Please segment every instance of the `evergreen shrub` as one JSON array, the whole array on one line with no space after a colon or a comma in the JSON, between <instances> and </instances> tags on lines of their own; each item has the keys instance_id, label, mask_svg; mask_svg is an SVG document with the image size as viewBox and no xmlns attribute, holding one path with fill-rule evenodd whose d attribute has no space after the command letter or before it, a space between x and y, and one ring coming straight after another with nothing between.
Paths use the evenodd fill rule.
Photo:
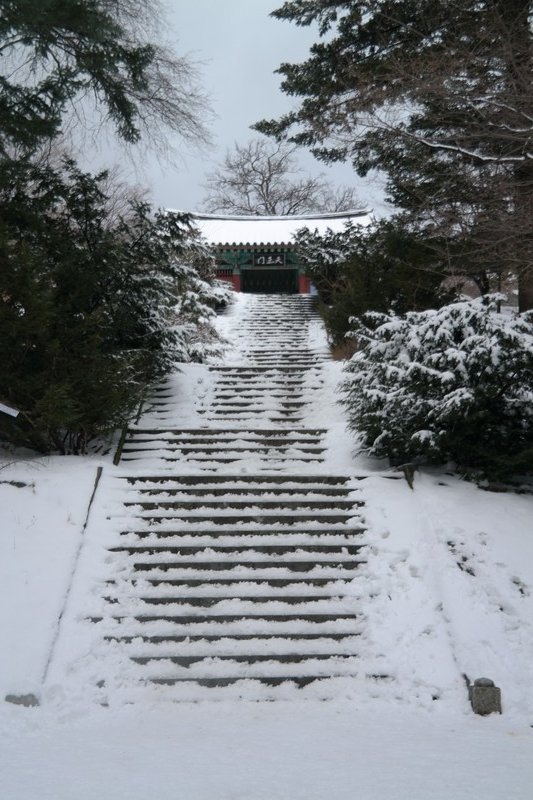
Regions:
<instances>
[{"instance_id":1,"label":"evergreen shrub","mask_svg":"<svg viewBox=\"0 0 533 800\"><path fill-rule=\"evenodd\" d=\"M352 319L351 333L360 348L348 363L342 388L351 428L359 433L369 453L395 461L442 462L453 461L464 470L472 470L491 478L504 479L515 473L530 472L533 464L533 312L512 315L496 313L498 296L471 301L460 301L435 310L407 313L404 317L374 312Z\"/></svg>"},{"instance_id":2,"label":"evergreen shrub","mask_svg":"<svg viewBox=\"0 0 533 800\"><path fill-rule=\"evenodd\" d=\"M0 173L0 399L21 411L16 419L0 413L0 440L46 452L83 453L90 440L123 425L138 404L144 388L167 373L176 363L201 358L218 343L210 325L213 304L225 299L197 269L199 262L205 264L205 255L187 217L154 213L147 204L133 200L118 217L109 212L105 173L95 177L80 171L72 161L65 161L61 169L18 162L3 163Z\"/></svg>"},{"instance_id":3,"label":"evergreen shrub","mask_svg":"<svg viewBox=\"0 0 533 800\"><path fill-rule=\"evenodd\" d=\"M443 289L443 283L447 275L445 267L438 260L435 253L435 242L425 241L424 237L410 231L400 218L372 223L367 229L349 222L342 231L336 232L329 230L322 234L305 229L299 230L296 240L299 256L318 291L321 314L324 320L331 345L337 347L345 341L345 336L350 327L350 317L361 315L368 311L393 312L397 314L440 306L453 299L453 291Z\"/></svg>"}]
</instances>

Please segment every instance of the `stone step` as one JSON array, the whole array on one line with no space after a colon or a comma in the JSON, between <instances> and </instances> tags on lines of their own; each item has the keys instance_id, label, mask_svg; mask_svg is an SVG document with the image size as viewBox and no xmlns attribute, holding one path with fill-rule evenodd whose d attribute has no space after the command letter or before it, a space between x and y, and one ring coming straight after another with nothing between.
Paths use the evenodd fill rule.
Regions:
<instances>
[{"instance_id":1,"label":"stone step","mask_svg":"<svg viewBox=\"0 0 533 800\"><path fill-rule=\"evenodd\" d=\"M330 359L331 357L328 348L324 347L309 347L305 340L305 336L294 337L286 340L283 346L278 340L276 343L277 347L271 347L268 345L251 347L250 345L242 351L244 356L259 354L271 355L276 357L279 356L291 355L294 351L294 345L298 344L298 353L302 353L306 355L323 355Z\"/></svg>"},{"instance_id":2,"label":"stone step","mask_svg":"<svg viewBox=\"0 0 533 800\"><path fill-rule=\"evenodd\" d=\"M213 608L220 604L237 601L248 607L249 604L262 605L273 603L280 605L301 606L320 602L325 603L334 599L356 600L350 596L337 593L331 594L312 594L292 595L285 593L275 595L242 595L238 596L208 595L201 596L195 595L138 595L136 600L148 605L199 607L204 608ZM109 602L118 602L112 594L104 598Z\"/></svg>"},{"instance_id":3,"label":"stone step","mask_svg":"<svg viewBox=\"0 0 533 800\"><path fill-rule=\"evenodd\" d=\"M273 509L280 512L286 509L293 510L303 509L308 510L316 509L320 510L353 509L362 505L360 501L349 499L345 500L335 499L330 501L322 500L316 500L304 498L296 500L266 500L259 498L252 498L244 500L236 499L207 500L203 497L196 500L170 500L148 501L141 499L123 502L125 507L138 508L148 511L160 509L167 510L173 509L184 510L207 509L217 511L228 509L239 509L247 512L247 516L255 512L255 509Z\"/></svg>"},{"instance_id":4,"label":"stone step","mask_svg":"<svg viewBox=\"0 0 533 800\"><path fill-rule=\"evenodd\" d=\"M122 623L127 620L133 620L140 623L172 623L183 626L218 623L220 626L232 623L264 622L269 624L282 623L310 623L318 625L343 622L352 624L358 620L355 614L346 612L328 613L321 611L304 611L279 613L265 612L260 606L237 613L207 614L167 614L158 615L153 613L115 614L111 618ZM102 622L102 616L89 618L93 622Z\"/></svg>"},{"instance_id":5,"label":"stone step","mask_svg":"<svg viewBox=\"0 0 533 800\"><path fill-rule=\"evenodd\" d=\"M293 636L296 643L300 641L302 636L325 638L338 635L359 636L364 630L364 621L353 614L341 617L337 614L334 618L320 621L314 613L307 620L292 614L272 615L258 614L245 617L240 612L233 621L226 618L230 615L211 614L207 617L202 613L196 613L194 617L181 615L175 618L173 614L161 614L162 609L155 607L150 615L143 613L140 621L136 620L133 615L127 616L122 610L119 617L114 604L115 616L105 618L105 635L112 637L130 636L134 639L164 636L182 637L195 637L211 639L213 642L242 637L270 637L279 641L289 641ZM98 616L97 621L102 622L103 618ZM153 619L145 618L153 615ZM195 646L187 643L187 647Z\"/></svg>"},{"instance_id":6,"label":"stone step","mask_svg":"<svg viewBox=\"0 0 533 800\"><path fill-rule=\"evenodd\" d=\"M309 447L323 452L322 439L312 437L297 439L293 438L249 439L236 435L231 438L219 438L197 437L189 439L169 438L128 437L125 444L130 451L140 451L170 448L186 453L205 452L206 447L221 452L225 450L235 451L236 447L254 453L258 448L267 449L284 449L293 448L297 450L304 450Z\"/></svg>"},{"instance_id":7,"label":"stone step","mask_svg":"<svg viewBox=\"0 0 533 800\"><path fill-rule=\"evenodd\" d=\"M304 344L303 339L301 339L299 345L296 350L293 342L277 349L267 348L259 349L261 348L247 348L241 352L243 359L256 358L266 358L284 360L308 360L312 358L318 358L322 357L329 360L330 356L327 352L311 349Z\"/></svg>"},{"instance_id":8,"label":"stone step","mask_svg":"<svg viewBox=\"0 0 533 800\"><path fill-rule=\"evenodd\" d=\"M209 407L209 412L214 420L218 417L229 417L243 420L253 418L249 415L259 414L276 414L285 417L294 417L302 412L305 408L307 404L300 402L296 408L285 408L280 403L273 404L268 400L262 403L256 403L252 404L244 410L236 406L226 405L223 406L212 403Z\"/></svg>"},{"instance_id":9,"label":"stone step","mask_svg":"<svg viewBox=\"0 0 533 800\"><path fill-rule=\"evenodd\" d=\"M297 453L312 454L320 454L325 452L325 447L315 447L308 445L296 447L292 442L273 444L251 443L247 446L235 446L228 442L221 443L221 446L194 445L190 446L176 446L170 442L151 447L149 443L143 446L135 445L126 445L123 449L122 453L149 453L163 450L167 453L177 453L187 456L215 454L223 453L228 455L247 453L268 453L274 451L280 451L293 450Z\"/></svg>"},{"instance_id":10,"label":"stone step","mask_svg":"<svg viewBox=\"0 0 533 800\"><path fill-rule=\"evenodd\" d=\"M363 547L365 544L356 544L354 537L359 537L367 530L362 524L349 527L303 528L292 529L288 528L270 528L266 529L256 528L244 529L240 528L230 531L220 528L170 528L158 526L155 530L152 526L142 527L128 527L120 531L120 535L142 539L150 537L156 541L170 539L174 537L179 540L186 538L192 539L194 544L205 547L215 544L222 540L228 544L240 544L245 540L251 545L286 544L297 548L299 544L306 545L314 544L349 545Z\"/></svg>"},{"instance_id":11,"label":"stone step","mask_svg":"<svg viewBox=\"0 0 533 800\"><path fill-rule=\"evenodd\" d=\"M259 405L258 401L253 401L245 402L232 400L230 401L222 401L220 397L216 400L210 403L210 408L218 408L225 409L229 407L236 409L240 409L245 408L249 410ZM283 401L276 403L276 405L286 409L290 408L299 409L307 405L307 401L302 400L299 401L293 400L291 401ZM270 400L270 393L267 398Z\"/></svg>"},{"instance_id":12,"label":"stone step","mask_svg":"<svg viewBox=\"0 0 533 800\"><path fill-rule=\"evenodd\" d=\"M201 434L196 433L191 436L188 432L174 433L162 430L152 433L138 432L130 432L127 436L127 443L130 444L163 442L171 444L187 446L206 444L214 445L239 443L262 445L272 442L276 444L318 444L322 442L326 432L315 434L313 432L293 433L293 429L283 428L262 433L257 433L246 428L236 428L230 429L226 428L220 432L207 429Z\"/></svg>"},{"instance_id":13,"label":"stone step","mask_svg":"<svg viewBox=\"0 0 533 800\"><path fill-rule=\"evenodd\" d=\"M235 429L230 429L224 428L218 429L210 427L184 429L182 428L146 428L136 427L128 429L128 435L143 435L160 436L164 434L179 436L193 437L218 436L231 438L236 435L243 436L247 436L252 439L265 437L270 438L279 436L286 437L289 433L297 438L312 438L325 435L328 429L320 428L297 428L289 432L285 430L277 430L270 428L255 428L251 430Z\"/></svg>"},{"instance_id":14,"label":"stone step","mask_svg":"<svg viewBox=\"0 0 533 800\"><path fill-rule=\"evenodd\" d=\"M270 409L259 409L255 415L251 413L235 415L230 414L211 412L206 412L205 420L211 420L218 423L227 422L233 425L236 420L242 423L250 422L254 422L259 414L273 424L286 424L287 426L302 422L305 418L290 414L281 414L280 410ZM280 416L267 416L271 413L276 413Z\"/></svg>"},{"instance_id":15,"label":"stone step","mask_svg":"<svg viewBox=\"0 0 533 800\"><path fill-rule=\"evenodd\" d=\"M206 498L228 497L233 499L235 497L246 497L250 499L273 496L280 500L289 499L296 497L305 498L316 495L332 498L347 498L352 490L343 488L326 488L322 487L298 488L276 488L272 487L266 488L259 487L249 488L208 488L204 489L192 488L136 488L130 490L131 494L137 493L142 496L154 496L163 495L171 497L183 496L185 498L191 497Z\"/></svg>"},{"instance_id":16,"label":"stone step","mask_svg":"<svg viewBox=\"0 0 533 800\"><path fill-rule=\"evenodd\" d=\"M264 568L277 569L281 571L298 572L307 574L318 567L325 566L338 571L338 577L341 578L341 572L354 573L365 561L361 559L347 559L335 561L236 561L196 561L192 562L160 561L134 561L133 568L135 572L161 572L175 570L183 572L188 570L195 575L199 572L226 572L232 570L236 571L244 566L253 567L258 573ZM348 574L346 578L351 579L352 575Z\"/></svg>"},{"instance_id":17,"label":"stone step","mask_svg":"<svg viewBox=\"0 0 533 800\"><path fill-rule=\"evenodd\" d=\"M303 382L280 383L273 380L271 386L265 386L257 382L247 382L245 383L232 380L227 381L217 381L213 389L213 396L216 398L228 392L242 396L249 391L259 392L263 398L267 395L275 400L275 395L269 392L283 391L293 396L301 394L303 389L308 393L319 391L322 382L318 381L308 385ZM159 412L152 412L155 414L161 413Z\"/></svg>"},{"instance_id":18,"label":"stone step","mask_svg":"<svg viewBox=\"0 0 533 800\"><path fill-rule=\"evenodd\" d=\"M302 579L308 577L349 578L345 571L355 570L360 564L366 563L363 551L358 558L353 554L334 552L309 552L309 548L288 545L280 553L280 548L272 548L249 547L245 550L234 546L223 549L212 545L188 548L194 552L184 553L185 547L164 546L150 544L146 548L132 547L113 551L123 554L133 561L136 569L143 572L149 569L155 574L151 577L161 577L161 573L169 577L204 578L205 571L213 570L213 575L207 575L207 579L215 580L215 574L225 573L219 577L238 577L242 572L250 580L258 580L262 578L286 578L296 572L300 573ZM337 551L343 548L338 546Z\"/></svg>"},{"instance_id":19,"label":"stone step","mask_svg":"<svg viewBox=\"0 0 533 800\"><path fill-rule=\"evenodd\" d=\"M174 557L185 560L187 570L191 567L189 556L193 556L192 560L220 562L224 560L223 556L230 554L232 561L236 561L239 557L243 557L243 565L257 570L258 566L250 567L254 559L257 555L257 564L266 563L276 555L283 556L287 565L305 560L310 561L315 557L319 566L327 559L339 561L344 559L350 561L352 556L360 554L360 561L365 557L365 544L355 545L347 538L325 536L314 541L310 537L303 539L280 537L256 537L250 542L236 535L227 538L222 536L218 538L183 534L162 540L156 535L152 533L145 537L134 534L126 534L124 544L118 545L109 552L125 553L130 556L143 555L143 561L147 557L168 562ZM200 554L206 554L203 559ZM263 556L267 556L266 562Z\"/></svg>"},{"instance_id":20,"label":"stone step","mask_svg":"<svg viewBox=\"0 0 533 800\"><path fill-rule=\"evenodd\" d=\"M242 544L238 545L218 543L208 547L202 546L171 545L164 543L158 546L152 545L122 545L109 548L109 552L125 553L129 555L140 554L147 554L170 553L181 556L192 555L208 550L209 554L217 553L230 555L239 554L251 557L259 554L295 556L299 553L307 555L326 554L333 557L352 556L357 555L361 550L363 546L354 544L348 545L344 543L338 544L294 544L280 545L276 544L252 545Z\"/></svg>"},{"instance_id":21,"label":"stone step","mask_svg":"<svg viewBox=\"0 0 533 800\"><path fill-rule=\"evenodd\" d=\"M197 608L208 608L215 609L228 603L237 603L247 610L254 606L267 606L274 603L276 609L296 606L304 611L314 609L318 603L325 607L334 601L350 601L355 605L356 598L352 596L338 593L330 594L307 594L293 595L283 592L278 594L254 595L243 594L238 596L209 594L203 595L192 594L176 595L141 594L135 600L149 606L178 606L186 609ZM109 602L117 602L117 599L112 593L105 598ZM327 612L327 607L320 610Z\"/></svg>"},{"instance_id":22,"label":"stone step","mask_svg":"<svg viewBox=\"0 0 533 800\"><path fill-rule=\"evenodd\" d=\"M151 680L155 678L175 680L192 679L197 680L234 677L240 676L241 679L259 679L264 677L283 678L296 674L302 677L307 675L328 677L332 671L337 676L352 676L358 674L361 665L356 655L343 655L316 659L306 658L299 662L297 672L293 672L295 664L276 659L241 662L237 659L203 659L198 662L182 666L167 660L146 664L143 669L139 669L139 677Z\"/></svg>"},{"instance_id":23,"label":"stone step","mask_svg":"<svg viewBox=\"0 0 533 800\"><path fill-rule=\"evenodd\" d=\"M195 574L199 571L222 571L237 570L243 566L252 567L258 571L266 567L291 572L308 572L319 567L328 567L333 569L353 572L366 562L361 559L338 558L329 560L295 560L287 561L265 560L247 561L241 560L199 561L135 561L132 566L135 572L178 570L182 571L191 570Z\"/></svg>"},{"instance_id":24,"label":"stone step","mask_svg":"<svg viewBox=\"0 0 533 800\"><path fill-rule=\"evenodd\" d=\"M159 460L167 463L180 462L186 462L189 464L233 464L243 460L241 456L237 455L225 457L213 455L199 456L189 456L185 458L168 454L156 456L154 460ZM290 463L301 463L316 464L321 463L325 460L319 455L312 456L308 455L304 455L286 456L281 454L277 456L263 456L261 460L265 463L269 462L273 462L277 464ZM149 456L135 455L126 455L120 460L126 462L135 462L142 461L146 462Z\"/></svg>"},{"instance_id":25,"label":"stone step","mask_svg":"<svg viewBox=\"0 0 533 800\"><path fill-rule=\"evenodd\" d=\"M222 390L216 390L214 395L216 400L249 399L261 399L265 397L266 388L265 391L250 389L236 393L230 392L226 389ZM289 391L269 390L268 397L276 400L280 399L293 400L297 399L304 400L306 399L305 395L301 390Z\"/></svg>"},{"instance_id":26,"label":"stone step","mask_svg":"<svg viewBox=\"0 0 533 800\"><path fill-rule=\"evenodd\" d=\"M254 475L244 474L238 475L223 474L205 475L178 475L174 476L165 474L159 475L153 474L151 475L141 475L125 476L121 479L134 485L140 482L145 484L149 482L156 483L165 483L176 482L183 485L198 485L229 486L237 487L242 484L265 485L265 484L277 486L288 484L295 486L321 485L326 486L348 486L350 482L358 479L353 477L330 475Z\"/></svg>"},{"instance_id":27,"label":"stone step","mask_svg":"<svg viewBox=\"0 0 533 800\"><path fill-rule=\"evenodd\" d=\"M239 354L245 360L258 356L277 358L281 360L288 359L308 358L312 356L324 355L330 357L329 352L324 352L323 348L312 347L306 339L305 335L291 334L288 339L284 333L285 341L281 343L279 339L265 343L264 347L260 347L254 342L250 342L244 343L243 348ZM275 350L273 344L280 345Z\"/></svg>"},{"instance_id":28,"label":"stone step","mask_svg":"<svg viewBox=\"0 0 533 800\"><path fill-rule=\"evenodd\" d=\"M164 586L180 586L194 588L202 587L206 588L210 587L216 590L220 587L235 587L237 592L242 584L253 585L254 588L259 590L266 587L283 588L298 588L303 582L307 586L336 588L341 584L351 582L352 576L321 578L314 578L303 576L298 579L294 578L271 578L263 580L258 580L252 577L243 578L189 579L180 578L176 579L164 578L156 578L144 579L145 582L155 587ZM236 597L241 596L235 593Z\"/></svg>"},{"instance_id":29,"label":"stone step","mask_svg":"<svg viewBox=\"0 0 533 800\"><path fill-rule=\"evenodd\" d=\"M286 356L282 356L277 358L269 355L263 356L256 355L248 357L248 369L262 368L266 368L274 370L287 367L305 370L311 370L316 371L319 366L327 361L325 357L318 355L302 356L298 358L290 358Z\"/></svg>"},{"instance_id":30,"label":"stone step","mask_svg":"<svg viewBox=\"0 0 533 800\"><path fill-rule=\"evenodd\" d=\"M140 531L123 531L121 547L137 548L135 552L143 551L154 556L159 556L163 553L180 557L180 551L184 548L195 548L198 552L215 553L243 553L247 556L251 553L260 553L272 556L274 550L284 556L295 554L300 561L303 553L316 555L316 547L324 547L322 554L329 554L334 556L345 555L345 549L350 547L353 553L360 553L362 558L365 554L366 544L354 544L353 536L331 535L270 535L266 533L244 537L237 533L229 535L209 536L201 532L198 536L193 532L171 532L161 536L152 530ZM114 552L125 552L121 550Z\"/></svg>"},{"instance_id":31,"label":"stone step","mask_svg":"<svg viewBox=\"0 0 533 800\"><path fill-rule=\"evenodd\" d=\"M252 680L256 683L270 687L274 687L291 684L300 689L314 683L325 683L333 679L347 677L344 673L331 672L327 674L313 675L256 676L250 677L245 676L198 678L151 678L151 682L157 685L173 686L180 683L209 688L221 688L230 686L244 680ZM367 678L373 680L387 680L389 675L368 675ZM358 674L354 672L353 677Z\"/></svg>"},{"instance_id":32,"label":"stone step","mask_svg":"<svg viewBox=\"0 0 533 800\"><path fill-rule=\"evenodd\" d=\"M275 373L282 373L287 376L306 376L310 370L306 365L298 366L294 365L276 366L256 365L258 366L208 366L209 371L221 375L236 375L240 378L245 377L259 377L264 378L266 374ZM312 371L318 371L319 367L314 367Z\"/></svg>"},{"instance_id":33,"label":"stone step","mask_svg":"<svg viewBox=\"0 0 533 800\"><path fill-rule=\"evenodd\" d=\"M323 524L347 524L356 516L356 512L341 514L313 513L289 514L269 514L265 513L257 514L253 513L236 516L223 514L217 515L192 515L175 511L174 513L154 515L132 514L132 518L141 519L155 523L164 520L179 521L183 524L198 524L232 525L246 524L251 522L260 525L282 524L289 525L296 525L300 523L319 522ZM362 503L355 502L354 506L361 506Z\"/></svg>"},{"instance_id":34,"label":"stone step","mask_svg":"<svg viewBox=\"0 0 533 800\"><path fill-rule=\"evenodd\" d=\"M282 409L277 403L276 407L272 408L270 403L266 403L262 405L257 405L250 407L243 411L243 409L227 407L220 408L214 408L211 404L209 412L214 420L218 417L238 418L242 420L252 419L251 415L259 413L262 414L268 413L275 414L285 418L294 417L304 408L304 404L300 404L297 409ZM299 417L297 421L302 421Z\"/></svg>"},{"instance_id":35,"label":"stone step","mask_svg":"<svg viewBox=\"0 0 533 800\"><path fill-rule=\"evenodd\" d=\"M149 554L147 559L127 564L129 568L139 566L146 568L134 570L138 575L132 573L129 578L132 584L141 585L143 581L147 585L153 581L162 582L190 583L226 585L235 584L264 584L281 585L286 582L295 586L322 581L342 584L353 580L355 570L365 563L362 559L357 560L348 558L340 563L325 561L314 562L310 560L299 559L295 561L228 561L217 559L211 560L207 553L206 558L195 561L185 560L175 560L168 556L159 560ZM110 576L109 581L114 582L116 577ZM121 571L121 581L125 572ZM126 567L126 561L121 565Z\"/></svg>"},{"instance_id":36,"label":"stone step","mask_svg":"<svg viewBox=\"0 0 533 800\"><path fill-rule=\"evenodd\" d=\"M302 392L302 390L308 391L317 389L324 382L316 379L311 382L304 377L288 379L270 378L269 383L260 383L265 378L262 376L253 376L254 380L246 380L241 376L238 378L221 378L215 381L214 386L214 393L231 390L235 392L245 392L249 390L264 392L268 392L273 389L276 391L287 391Z\"/></svg>"},{"instance_id":37,"label":"stone step","mask_svg":"<svg viewBox=\"0 0 533 800\"><path fill-rule=\"evenodd\" d=\"M207 524L218 525L235 525L246 524L251 522L258 525L297 525L302 522L316 522L329 525L340 524L347 524L359 513L355 510L363 505L362 501L354 500L350 505L351 512L331 514L319 510L311 514L311 510L297 514L291 512L284 514L281 508L278 513L261 512L259 515L249 508L249 513L243 513L239 515L222 513L216 514L190 514L179 512L178 508L171 513L151 514L144 514L140 513L132 514L132 519L141 519L156 523L162 520L178 520L183 524L203 525Z\"/></svg>"},{"instance_id":38,"label":"stone step","mask_svg":"<svg viewBox=\"0 0 533 800\"><path fill-rule=\"evenodd\" d=\"M360 636L360 633L347 632L335 633L277 633L266 634L220 634L147 635L126 636L114 635L105 636L105 640L121 642L127 644L136 643L140 640L147 644L192 644L215 643L224 645L225 642L262 642L268 643L285 641L291 646L299 642L305 642L324 643L329 641L336 642L348 641Z\"/></svg>"},{"instance_id":39,"label":"stone step","mask_svg":"<svg viewBox=\"0 0 533 800\"><path fill-rule=\"evenodd\" d=\"M326 360L324 356L311 356L307 357L303 356L296 358L291 358L287 356L283 357L277 357L268 355L264 356L255 355L249 357L250 366L255 367L255 366L266 367L277 369L281 366L286 367L288 366L302 368L316 368L317 364Z\"/></svg>"},{"instance_id":40,"label":"stone step","mask_svg":"<svg viewBox=\"0 0 533 800\"><path fill-rule=\"evenodd\" d=\"M160 666L162 662L183 667L200 664L214 658L219 662L229 661L240 664L255 664L265 662L276 662L282 664L301 664L313 660L327 661L332 659L341 660L355 660L357 654L337 652L339 653L310 653L302 654L298 653L268 654L245 654L241 655L231 654L221 654L217 653L212 655L185 656L163 655L130 656L130 660L141 665L151 664Z\"/></svg>"},{"instance_id":41,"label":"stone step","mask_svg":"<svg viewBox=\"0 0 533 800\"><path fill-rule=\"evenodd\" d=\"M311 381L306 381L302 379L282 380L273 377L268 384L264 384L261 380L248 380L233 378L225 378L216 381L213 386L213 396L215 400L220 396L227 393L243 395L247 392L254 392L258 395L259 399L264 399L268 398L273 401L280 398L273 393L275 392L289 394L292 399L295 395L308 394L310 391L317 390L322 386L322 382L318 379Z\"/></svg>"}]
</instances>

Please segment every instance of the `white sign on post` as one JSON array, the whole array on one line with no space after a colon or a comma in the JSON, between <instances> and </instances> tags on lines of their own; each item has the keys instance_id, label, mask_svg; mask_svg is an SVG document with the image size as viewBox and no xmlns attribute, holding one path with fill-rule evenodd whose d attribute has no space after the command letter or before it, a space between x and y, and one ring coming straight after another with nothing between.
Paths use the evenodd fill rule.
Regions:
<instances>
[{"instance_id":1,"label":"white sign on post","mask_svg":"<svg viewBox=\"0 0 533 800\"><path fill-rule=\"evenodd\" d=\"M0 412L6 413L7 414L13 417L17 417L19 413L19 411L11 407L0 402Z\"/></svg>"}]
</instances>

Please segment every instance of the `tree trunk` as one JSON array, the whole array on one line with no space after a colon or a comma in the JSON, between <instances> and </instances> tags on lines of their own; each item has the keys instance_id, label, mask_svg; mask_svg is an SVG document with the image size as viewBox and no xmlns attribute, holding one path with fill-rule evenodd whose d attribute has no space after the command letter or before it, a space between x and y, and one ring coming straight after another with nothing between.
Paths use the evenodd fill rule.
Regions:
<instances>
[{"instance_id":1,"label":"tree trunk","mask_svg":"<svg viewBox=\"0 0 533 800\"><path fill-rule=\"evenodd\" d=\"M515 260L518 266L517 270L518 286L518 304L520 313L533 309L533 162L528 161L514 170L515 196L514 214L515 220L514 225L515 229L513 238L515 253Z\"/></svg>"},{"instance_id":2,"label":"tree trunk","mask_svg":"<svg viewBox=\"0 0 533 800\"><path fill-rule=\"evenodd\" d=\"M532 105L533 51L529 17L530 15L531 0L496 0L500 18L504 23L505 37L507 44L507 78L510 98L519 114L515 124L519 130L521 121L531 118L533 111ZM526 134L522 140L518 137L513 154L527 159L514 169L514 205L515 227L514 235L515 259L517 264L518 292L518 303L520 312L533 309L533 164L530 157L532 146L530 135Z\"/></svg>"},{"instance_id":3,"label":"tree trunk","mask_svg":"<svg viewBox=\"0 0 533 800\"><path fill-rule=\"evenodd\" d=\"M533 265L531 266L524 267L518 277L518 308L519 312L529 311L529 310L533 309Z\"/></svg>"}]
</instances>

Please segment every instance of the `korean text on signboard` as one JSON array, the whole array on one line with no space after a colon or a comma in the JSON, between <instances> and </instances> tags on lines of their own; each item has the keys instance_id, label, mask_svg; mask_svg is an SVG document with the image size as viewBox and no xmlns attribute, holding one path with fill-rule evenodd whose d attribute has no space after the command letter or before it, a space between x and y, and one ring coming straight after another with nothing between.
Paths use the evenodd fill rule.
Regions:
<instances>
[{"instance_id":1,"label":"korean text on signboard","mask_svg":"<svg viewBox=\"0 0 533 800\"><path fill-rule=\"evenodd\" d=\"M263 254L255 253L253 255L253 265L260 267L276 267L285 266L285 253L272 252Z\"/></svg>"}]
</instances>

